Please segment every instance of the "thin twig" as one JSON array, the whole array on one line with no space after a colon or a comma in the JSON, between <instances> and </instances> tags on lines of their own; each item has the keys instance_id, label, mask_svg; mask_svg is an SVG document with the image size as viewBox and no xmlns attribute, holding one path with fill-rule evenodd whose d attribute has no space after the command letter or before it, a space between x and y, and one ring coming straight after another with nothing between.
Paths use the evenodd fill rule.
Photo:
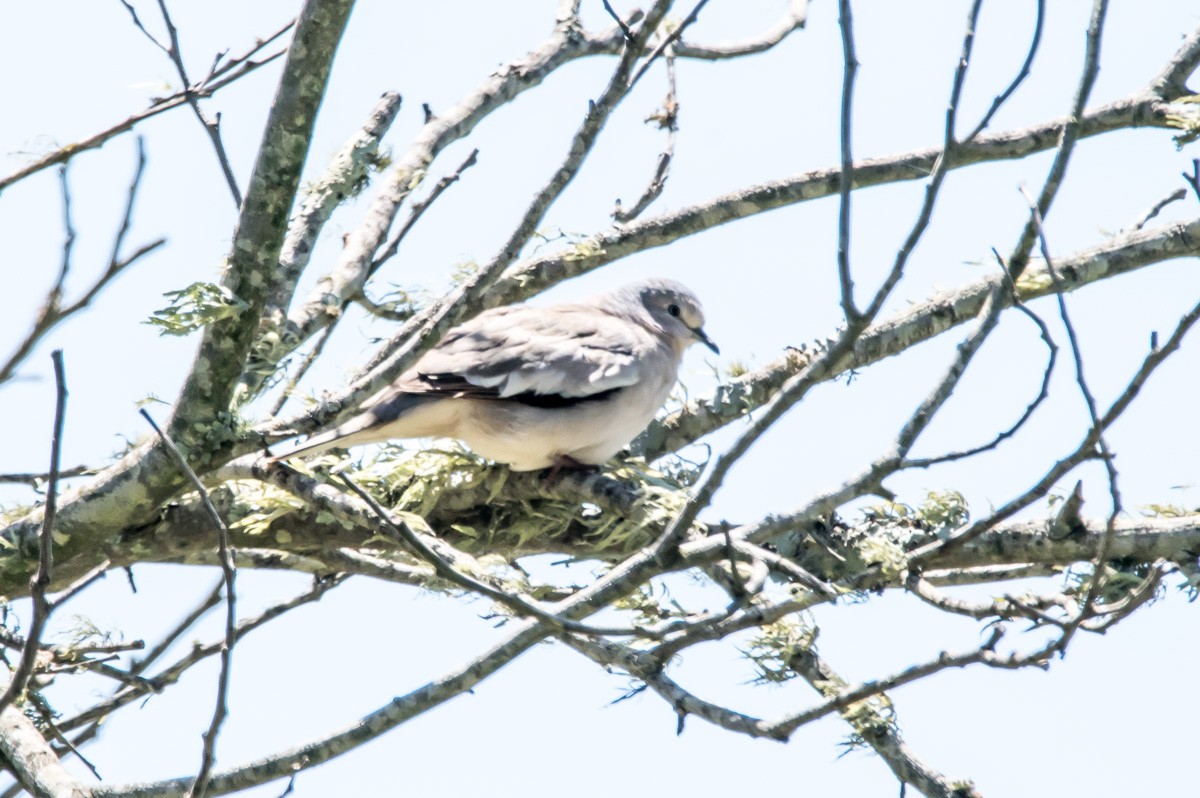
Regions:
<instances>
[{"instance_id":1,"label":"thin twig","mask_svg":"<svg viewBox=\"0 0 1200 798\"><path fill-rule=\"evenodd\" d=\"M220 653L221 664L214 712L208 729L203 735L201 766L197 775L188 790L187 798L200 798L205 794L215 759L215 747L220 728L228 713L227 698L231 669L232 649L236 642L237 633L235 581L236 573L229 538L229 531L212 502L207 490L182 453L171 439L157 424L144 408L139 411L155 431L176 464L195 488L208 515L218 533L219 554L226 598L225 638Z\"/></svg>"},{"instance_id":2,"label":"thin twig","mask_svg":"<svg viewBox=\"0 0 1200 798\"><path fill-rule=\"evenodd\" d=\"M1123 508L1118 483L1118 475L1113 455L1103 431L1097 408L1097 403L1085 377L1083 359L1077 333L1068 312L1064 293L1061 289L1059 278L1052 261L1041 216L1031 195L1022 186L1021 190L1027 201L1037 229L1038 241L1047 270L1055 284L1055 293L1057 304L1074 360L1076 381L1087 408L1089 419L1107 476L1111 505L1106 532L1095 560L1096 568L1080 615L1089 613L1105 580L1103 565L1107 560L1115 530L1115 523Z\"/></svg>"},{"instance_id":3,"label":"thin twig","mask_svg":"<svg viewBox=\"0 0 1200 798\"><path fill-rule=\"evenodd\" d=\"M694 715L724 729L745 734L755 738L766 738L783 742L784 736L772 732L771 725L761 719L737 712L702 699L683 688L666 674L659 661L645 652L607 640L591 640L572 635L561 638L569 647L606 668L618 667L642 682L667 702L677 715L676 734L682 734L686 717Z\"/></svg>"},{"instance_id":4,"label":"thin twig","mask_svg":"<svg viewBox=\"0 0 1200 798\"><path fill-rule=\"evenodd\" d=\"M200 603L159 640L157 644L131 665L130 671L135 674L141 674L154 663L189 629L201 618L221 602L221 598L224 586L224 579L216 583L212 589Z\"/></svg>"},{"instance_id":5,"label":"thin twig","mask_svg":"<svg viewBox=\"0 0 1200 798\"><path fill-rule=\"evenodd\" d=\"M612 215L615 221L623 224L634 220L660 196L665 186L674 152L678 123L679 104L677 98L677 87L674 50L669 48L665 56L668 90L661 109L647 118L645 122L654 122L667 131L667 140L663 151L659 154L655 171L650 182L635 203L627 210L623 208L619 200Z\"/></svg>"},{"instance_id":6,"label":"thin twig","mask_svg":"<svg viewBox=\"0 0 1200 798\"><path fill-rule=\"evenodd\" d=\"M837 262L840 290L840 300L847 325L855 322L860 314L855 304L853 283L850 265L851 192L853 187L854 168L852 156L852 138L851 134L853 93L858 66L854 41L852 9L849 0L839 0L839 23L843 53L843 77L840 110L840 170L838 180L839 201Z\"/></svg>"},{"instance_id":7,"label":"thin twig","mask_svg":"<svg viewBox=\"0 0 1200 798\"><path fill-rule=\"evenodd\" d=\"M807 18L808 0L790 0L788 10L771 29L759 36L750 39L719 44L712 46L680 41L675 43L674 48L677 55L682 58L716 60L733 58L767 51L786 38L794 31L805 26Z\"/></svg>"},{"instance_id":8,"label":"thin twig","mask_svg":"<svg viewBox=\"0 0 1200 798\"><path fill-rule=\"evenodd\" d=\"M1008 301L1038 327L1040 337L1047 347L1048 357L1038 394L1026 407L1021 416L1011 426L997 434L988 443L930 458L910 459L906 461L906 468L927 468L936 465L968 458L994 449L1014 436L1028 421L1049 395L1050 384L1057 362L1058 346L1054 341L1048 326L1040 317L1021 302L1008 277L1008 272L998 251L993 248L993 253L1000 265L1003 280L1009 285Z\"/></svg>"},{"instance_id":9,"label":"thin twig","mask_svg":"<svg viewBox=\"0 0 1200 798\"><path fill-rule=\"evenodd\" d=\"M200 106L199 98L194 92L184 62L178 35L178 31L171 18L165 0L158 0L158 4L169 38L169 46L165 47L154 38L155 43L166 53L175 67L183 85L186 99L209 138L230 191L235 203L235 208L240 208L242 204L242 195L224 146L220 131L220 112L211 120L206 116ZM217 65L216 61L209 73L209 79L215 73Z\"/></svg>"},{"instance_id":10,"label":"thin twig","mask_svg":"<svg viewBox=\"0 0 1200 798\"><path fill-rule=\"evenodd\" d=\"M1063 179L1081 129L1084 111L1099 71L1101 37L1108 4L1106 0L1095 0L1087 31L1084 63L1072 104L1070 116L1060 133L1057 152L1045 179L1036 204L1037 213L1044 219L1048 214ZM1031 252L1037 240L1037 223L1032 215L1023 229L1016 246L1007 262L1014 283L1025 270Z\"/></svg>"},{"instance_id":11,"label":"thin twig","mask_svg":"<svg viewBox=\"0 0 1200 798\"><path fill-rule=\"evenodd\" d=\"M1196 195L1198 200L1200 200L1200 159L1192 159L1192 174L1180 173Z\"/></svg>"},{"instance_id":12,"label":"thin twig","mask_svg":"<svg viewBox=\"0 0 1200 798\"><path fill-rule=\"evenodd\" d=\"M338 321L345 316L340 316L324 328L321 335L311 349L307 352L299 365L289 377L287 382L269 411L268 416L277 416L294 393L295 389L322 352L326 344L336 328Z\"/></svg>"},{"instance_id":13,"label":"thin twig","mask_svg":"<svg viewBox=\"0 0 1200 798\"><path fill-rule=\"evenodd\" d=\"M5 363L0 368L0 383L8 380L41 339L62 321L88 306L98 293L127 267L164 244L166 239L159 239L143 246L126 258L120 258L119 249L130 225L135 201L146 163L143 142L138 138L138 160L130 187L124 213L114 241L113 254L105 271L78 300L64 307L62 303L63 286L71 265L70 260L75 237L71 214L71 201L65 163L60 169L63 203L65 233L62 264L56 281L49 292L30 331Z\"/></svg>"},{"instance_id":14,"label":"thin twig","mask_svg":"<svg viewBox=\"0 0 1200 798\"><path fill-rule=\"evenodd\" d=\"M254 60L249 57L266 43L260 39L249 53L226 63L229 71L223 70L219 71L223 78L201 87L185 88L166 97L154 99L148 108L130 115L125 119L82 140L61 147L40 157L23 167L0 179L0 191L49 167L65 163L82 152L97 148L113 138L130 131L143 121L187 103L189 94L199 97L209 97L230 84L283 56L287 52L285 48L270 54L259 60ZM295 25L293 20L265 41L272 41Z\"/></svg>"},{"instance_id":15,"label":"thin twig","mask_svg":"<svg viewBox=\"0 0 1200 798\"><path fill-rule=\"evenodd\" d=\"M80 299L65 308L60 314L60 320L85 308L108 283L130 265L166 243L166 239L158 239L143 245L128 256L122 257L120 253L126 235L131 226L136 200L147 162L143 137L136 137L137 159L134 174L127 193L127 198L119 227L115 236L108 265L104 273Z\"/></svg>"},{"instance_id":16,"label":"thin twig","mask_svg":"<svg viewBox=\"0 0 1200 798\"><path fill-rule=\"evenodd\" d=\"M56 716L52 707L38 694L32 694L29 701L36 709L40 715L39 725L49 731L63 748L66 751L76 756L89 770L97 780L103 780L101 775L95 765L87 758L64 736L62 732L53 721ZM8 790L1 795L8 796ZM13 786L20 787L19 782Z\"/></svg>"},{"instance_id":17,"label":"thin twig","mask_svg":"<svg viewBox=\"0 0 1200 798\"><path fill-rule=\"evenodd\" d=\"M841 710L840 714L854 731L855 735L872 748L892 771L901 784L912 784L927 798L979 798L979 793L967 782L949 779L922 761L904 740L898 728L890 698L884 694L880 694L877 701L867 700ZM818 653L813 646L796 649L786 660L787 667L797 673L826 698L834 697L851 686Z\"/></svg>"},{"instance_id":18,"label":"thin twig","mask_svg":"<svg viewBox=\"0 0 1200 798\"><path fill-rule=\"evenodd\" d=\"M166 54L170 55L169 47L165 45L145 27L138 14L135 7L127 0L118 0L130 15L135 26L147 39Z\"/></svg>"},{"instance_id":19,"label":"thin twig","mask_svg":"<svg viewBox=\"0 0 1200 798\"><path fill-rule=\"evenodd\" d=\"M221 651L225 644L225 637L218 642L194 646L180 658L140 684L130 686L59 724L65 730L73 730L91 724L87 729L75 738L76 745L95 735L99 724L117 710L150 693L160 692L167 686L175 683L194 665ZM341 575L322 579L314 579L312 588L287 601L269 607L259 615L239 622L235 635L239 641L250 633L289 611L320 599L324 594L344 581ZM214 587L215 599L206 600L171 632L142 660L134 664L129 672L140 674L179 636L200 616L219 601L224 585L223 580Z\"/></svg>"},{"instance_id":20,"label":"thin twig","mask_svg":"<svg viewBox=\"0 0 1200 798\"><path fill-rule=\"evenodd\" d=\"M368 277L373 276L384 263L395 255L401 243L423 214L438 198L444 191L460 179L465 170L476 164L479 151L476 147L452 173L439 179L427 197L412 202L408 217L395 236L380 255L373 260L368 271Z\"/></svg>"},{"instance_id":21,"label":"thin twig","mask_svg":"<svg viewBox=\"0 0 1200 798\"><path fill-rule=\"evenodd\" d=\"M612 17L623 33L627 42L633 45L636 41L633 33L630 28L614 9L609 2L609 0L602 0L603 7L608 14Z\"/></svg>"},{"instance_id":22,"label":"thin twig","mask_svg":"<svg viewBox=\"0 0 1200 798\"><path fill-rule=\"evenodd\" d=\"M887 677L863 682L851 688L845 689L813 708L784 718L770 725L773 732L788 736L801 726L858 702L949 668L959 668L976 663L988 661L994 654L994 649L1003 632L996 627L989 638L979 648L953 654L944 651L932 660L914 665Z\"/></svg>"},{"instance_id":23,"label":"thin twig","mask_svg":"<svg viewBox=\"0 0 1200 798\"><path fill-rule=\"evenodd\" d=\"M23 484L35 488L39 487L48 479L48 474L44 473L22 472L14 473L0 473L0 483L11 484ZM89 476L98 472L96 468L82 465L63 470L59 473L59 479L81 476Z\"/></svg>"},{"instance_id":24,"label":"thin twig","mask_svg":"<svg viewBox=\"0 0 1200 798\"><path fill-rule=\"evenodd\" d=\"M1117 237L1124 236L1141 230L1148 222L1154 218L1169 204L1184 199L1187 195L1187 189L1179 188L1156 202L1145 211L1131 224L1117 233Z\"/></svg>"},{"instance_id":25,"label":"thin twig","mask_svg":"<svg viewBox=\"0 0 1200 798\"><path fill-rule=\"evenodd\" d=\"M1058 150L1036 207L1040 210L1049 207L1060 186L1078 134L1081 116L1098 70L1099 40L1107 4L1106 0L1096 0L1089 26L1084 66L1073 102L1071 119L1063 126ZM870 320L903 271L902 265L928 223L932 209L932 200L945 172L946 157L940 157L927 189L926 201L919 220L902 249L895 265L865 314ZM885 494L878 480L897 465L885 457L876 463L863 475L822 500L815 508L818 512L827 511L831 503L861 495L866 489ZM956 76L947 120L944 156L950 153L953 146L954 119L969 57L972 34L968 32ZM1011 279L1014 283L1025 269L1036 234L1036 225L1032 216L1008 262ZM926 546L910 554L909 561L926 560L945 548L958 546L989 528L978 521L960 534ZM1052 473L1093 455L1086 449L1081 449L1051 469ZM921 418L920 411L909 420L905 435L914 440L910 432L919 433L930 417ZM994 311L999 309L1001 283L996 283L988 293L984 306L993 305ZM1044 480L1019 501L1030 501L1032 492L1049 489ZM993 313L988 312L980 325L994 324ZM1006 517L998 512L988 520L994 524ZM1002 512L1015 512L1016 501L1006 505ZM896 451L902 456L905 450L901 444ZM977 2L971 13L973 19L978 10ZM943 385L953 377L948 373ZM936 402L944 402L945 395Z\"/></svg>"},{"instance_id":26,"label":"thin twig","mask_svg":"<svg viewBox=\"0 0 1200 798\"><path fill-rule=\"evenodd\" d=\"M1025 59L1017 74L1003 92L995 97L988 110L974 129L962 140L961 144L967 144L973 141L990 123L996 112L1013 94L1030 73L1032 64L1039 49L1043 30L1045 14L1045 0L1036 0L1036 22L1030 45Z\"/></svg>"},{"instance_id":27,"label":"thin twig","mask_svg":"<svg viewBox=\"0 0 1200 798\"><path fill-rule=\"evenodd\" d=\"M41 532L39 536L38 567L30 583L30 594L32 606L32 616L26 642L18 664L0 697L0 712L9 707L25 690L34 671L46 622L53 607L47 599L46 593L52 579L53 561L53 530L57 505L58 480L67 393L62 349L51 353L55 375L56 399L48 484Z\"/></svg>"},{"instance_id":28,"label":"thin twig","mask_svg":"<svg viewBox=\"0 0 1200 798\"><path fill-rule=\"evenodd\" d=\"M699 0L692 10L669 35L665 36L646 59L638 70L628 82L627 90L631 90L657 59L675 42L679 39L684 31L697 20L699 13L708 2L708 0Z\"/></svg>"},{"instance_id":29,"label":"thin twig","mask_svg":"<svg viewBox=\"0 0 1200 798\"><path fill-rule=\"evenodd\" d=\"M71 268L71 258L76 235L73 223L70 187L68 176L68 164L59 167L59 179L62 201L62 211L64 235L60 265L55 281L47 293L30 332L18 346L5 364L0 367L0 384L13 377L16 368L28 355L44 334L50 330L61 317L61 302L65 282Z\"/></svg>"},{"instance_id":30,"label":"thin twig","mask_svg":"<svg viewBox=\"0 0 1200 798\"><path fill-rule=\"evenodd\" d=\"M53 607L57 609L72 599L85 589L106 576L107 571L111 566L111 561L106 558L54 596L51 600Z\"/></svg>"},{"instance_id":31,"label":"thin twig","mask_svg":"<svg viewBox=\"0 0 1200 798\"><path fill-rule=\"evenodd\" d=\"M292 18L273 33L264 38L258 38L252 47L241 55L231 59L224 59L224 63L213 69L201 84L202 96L208 96L219 86L226 84L222 82L216 82L215 79L226 75L246 64L251 63L253 56L292 29L296 23L296 19ZM268 61L273 59L282 53L282 51L268 57ZM221 53L217 60L221 61L227 50Z\"/></svg>"}]
</instances>

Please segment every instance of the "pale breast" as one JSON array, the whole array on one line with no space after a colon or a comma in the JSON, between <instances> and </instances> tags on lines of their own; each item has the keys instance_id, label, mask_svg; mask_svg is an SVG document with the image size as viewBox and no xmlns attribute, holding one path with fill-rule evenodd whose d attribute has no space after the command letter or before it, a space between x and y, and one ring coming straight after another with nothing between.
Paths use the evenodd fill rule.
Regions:
<instances>
[{"instance_id":1,"label":"pale breast","mask_svg":"<svg viewBox=\"0 0 1200 798\"><path fill-rule=\"evenodd\" d=\"M509 464L516 471L536 470L551 467L562 455L586 464L603 464L647 427L669 395L675 375L671 373L653 376L627 388L621 389L603 399L580 402L566 407L549 409L528 406L513 402L472 400L470 409L462 413L456 436L477 453L487 458Z\"/></svg>"}]
</instances>

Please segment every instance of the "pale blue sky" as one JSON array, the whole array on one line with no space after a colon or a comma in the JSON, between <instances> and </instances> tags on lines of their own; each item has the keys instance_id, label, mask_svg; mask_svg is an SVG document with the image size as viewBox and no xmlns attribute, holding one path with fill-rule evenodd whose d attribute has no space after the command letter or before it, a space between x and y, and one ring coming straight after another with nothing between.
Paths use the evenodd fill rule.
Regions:
<instances>
[{"instance_id":1,"label":"pale blue sky","mask_svg":"<svg viewBox=\"0 0 1200 798\"><path fill-rule=\"evenodd\" d=\"M627 684L561 647L544 644L467 695L296 781L295 796L370 794L725 794L738 792L895 795L895 779L868 753L836 759L848 728L834 718L802 729L787 746L742 738L691 719L677 738L673 711L649 694L609 707ZM1194 610L1174 591L1103 638L1081 638L1049 672L948 672L893 694L906 739L930 764L952 777L973 779L983 794L1162 794L1190 782ZM196 339L165 339L140 321L166 303L162 292L215 277L231 236L235 212L204 133L184 108L145 124L149 166L130 245L166 235L170 244L112 285L91 311L58 329L0 395L0 410L11 420L0 472L44 468L52 407L48 352L64 348L71 393L63 460L95 464L147 432L134 403L152 393L170 402L189 363ZM479 617L487 607L360 579L237 646L231 716L221 740L219 765L226 768L327 733L476 655L501 633ZM768 54L730 63L679 63L680 130L671 180L654 214L747 185L836 164L841 62L835 3L818 0L805 29ZM835 200L796 205L630 258L557 289L551 297L579 296L642 274L682 279L702 297L722 358L693 352L683 369L689 390L702 394L712 385L712 365L771 361L784 348L831 334L837 325ZM314 177L386 89L406 99L386 142L401 152L422 122L421 102L438 109L454 103L498 65L535 47L550 31L556 2L396 4L361 0L351 20L320 117L307 173ZM129 114L176 82L170 63L133 28L118 1L8 4L0 90L0 172L9 173L33 151L76 140ZM497 114L437 159L433 176L451 171L471 147L480 147L479 164L431 210L382 279L439 290L454 263L489 258L562 155L589 97L599 93L613 62L603 58L574 64ZM845 479L880 452L949 360L954 335L815 391L733 471L710 516L743 520L790 508ZM862 158L937 145L966 4L900 4L866 0L855 4L861 73L856 94L855 151ZM1081 143L1046 229L1054 252L1066 254L1101 242L1177 186L1195 148L1177 152L1168 132L1147 129ZM1044 156L953 173L891 309L980 276L991 246L1007 253L1026 215L1018 184L1039 185L1050 157ZM1196 262L1192 259L1148 268L1069 297L1091 380L1103 405L1147 352L1150 330L1165 333L1200 294ZM1189 341L1112 433L1127 508L1161 501L1197 504L1196 478L1195 341ZM864 605L819 611L821 651L849 679L869 678L978 641L978 627L896 594ZM88 755L111 782L193 773L210 712L216 664L209 662L168 693L115 717ZM1014 444L969 463L901 476L890 483L904 500L918 501L925 488L958 488L979 516L1032 484L1083 433L1084 418L1065 352L1050 404ZM1015 316L1003 323L922 445L928 454L980 440L1015 419L1036 389L1044 356L1032 327ZM607 228L614 198L635 198L650 174L663 137L641 121L660 103L664 81L657 69L624 104L545 228L587 233ZM57 180L50 171L0 194L0 259L7 275L8 311L0 316L0 342L22 337L59 264L61 228ZM1200 19L1185 3L1112 3L1094 105L1124 96L1148 81ZM137 567L137 595L115 574L70 608L104 626L150 640L190 607L217 578L208 569ZM79 238L69 288L78 292L103 267L134 163L133 141L127 135L75 160L70 172ZM1066 113L1077 80L1089 3L1052 3L1041 56L1028 83L992 126L1010 129ZM191 71L200 75L218 50L237 52L296 12L296 1L221 2L173 7ZM729 646L689 650L677 672L685 687L749 713L775 716L815 701L807 685L751 689L752 669ZM959 129L969 128L1024 58L1034 3L986 4ZM885 268L918 211L920 184L874 188L855 197L853 257L861 291ZM277 74L269 66L205 104L221 113L231 159L244 186ZM739 38L769 27L786 3L713 0L689 35L700 42ZM305 386L334 389L389 327L352 315ZM240 572L243 614L305 588L304 576ZM314 275L330 263L372 196L370 188L333 218L314 257ZM1089 515L1108 511L1099 468L1084 468ZM1169 206L1161 221L1195 217L1195 199ZM588 1L585 20L604 25L601 4ZM78 690L60 698L64 710L92 696ZM196 635L205 641L220 634L214 617ZM278 796L277 783L245 794ZM156 20L154 3L141 2L143 18ZM718 449L736 428L711 438Z\"/></svg>"}]
</instances>

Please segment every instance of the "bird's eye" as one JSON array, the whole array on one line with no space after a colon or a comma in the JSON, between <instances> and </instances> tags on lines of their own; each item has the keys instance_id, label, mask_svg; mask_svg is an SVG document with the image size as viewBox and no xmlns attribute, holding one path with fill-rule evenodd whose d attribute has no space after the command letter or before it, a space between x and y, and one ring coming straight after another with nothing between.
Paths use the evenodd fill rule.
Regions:
<instances>
[{"instance_id":1,"label":"bird's eye","mask_svg":"<svg viewBox=\"0 0 1200 798\"><path fill-rule=\"evenodd\" d=\"M667 312L674 317L679 317L681 312L680 307L676 304L670 304L667 308Z\"/></svg>"}]
</instances>

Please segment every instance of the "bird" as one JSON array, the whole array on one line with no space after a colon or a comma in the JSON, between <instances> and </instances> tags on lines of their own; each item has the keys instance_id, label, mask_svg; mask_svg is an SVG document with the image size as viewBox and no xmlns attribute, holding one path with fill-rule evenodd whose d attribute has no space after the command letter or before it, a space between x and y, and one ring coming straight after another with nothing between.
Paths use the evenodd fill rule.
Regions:
<instances>
[{"instance_id":1,"label":"bird","mask_svg":"<svg viewBox=\"0 0 1200 798\"><path fill-rule=\"evenodd\" d=\"M683 355L690 345L700 343L719 355L720 349L705 333L702 305L692 291L676 281L658 278L641 280L579 302L542 306L520 304L490 309L455 327L392 384L370 399L359 413L330 430L315 435L271 461L314 454L327 449L409 438L441 437L459 439L480 456L520 471L594 468L608 461L648 426L673 389Z\"/></svg>"}]
</instances>

